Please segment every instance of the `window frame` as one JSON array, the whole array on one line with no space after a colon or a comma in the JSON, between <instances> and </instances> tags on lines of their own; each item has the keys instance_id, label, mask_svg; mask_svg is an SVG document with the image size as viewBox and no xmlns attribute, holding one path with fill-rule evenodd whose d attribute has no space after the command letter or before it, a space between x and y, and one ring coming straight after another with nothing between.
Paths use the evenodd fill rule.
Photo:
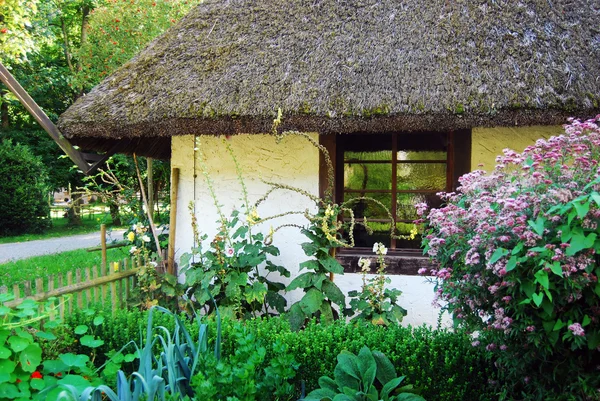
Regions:
<instances>
[{"instance_id":1,"label":"window frame","mask_svg":"<svg viewBox=\"0 0 600 401\"><path fill-rule=\"evenodd\" d=\"M446 171L446 192L455 191L458 185L458 178L471 170L471 129L451 131L437 132L446 134L447 138ZM430 266L428 259L422 255L421 249L408 249L396 248L396 239L391 239L393 245L389 250L386 259L388 274L416 275L419 268ZM338 145L338 139L344 135L364 135L367 140L369 135L383 133L357 133L353 134L320 134L319 142L328 152L334 168L333 198L338 205L343 198L344 190L343 174L344 168L343 145ZM342 264L346 272L358 272L358 258L363 257L373 257L372 249L365 247L355 247L350 249L339 249L336 257ZM319 190L321 198L325 199L328 186L328 171L324 156L321 154L320 158L319 179ZM392 207L397 204L397 194L401 192L397 190L397 180L395 180L398 162L397 158L392 157L392 169L394 173L392 177ZM407 134L419 136L421 132L412 132L399 131L384 134L392 134L392 155L397 154L398 148L398 135ZM419 190L406 190L411 193L418 193Z\"/></svg>"}]
</instances>

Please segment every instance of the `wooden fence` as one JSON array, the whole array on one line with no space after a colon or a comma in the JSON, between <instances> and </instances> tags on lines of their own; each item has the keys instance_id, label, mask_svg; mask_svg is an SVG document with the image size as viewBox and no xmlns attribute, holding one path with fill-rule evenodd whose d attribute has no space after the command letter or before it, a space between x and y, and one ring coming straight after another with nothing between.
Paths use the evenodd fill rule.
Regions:
<instances>
[{"instance_id":1,"label":"wooden fence","mask_svg":"<svg viewBox=\"0 0 600 401\"><path fill-rule=\"evenodd\" d=\"M39 278L34 281L29 281L19 284L14 284L12 288L14 299L3 304L8 307L14 307L22 303L24 299L32 299L36 301L44 301L53 297L59 298L70 294L64 303L59 300L60 317L64 317L65 309L72 313L74 307L83 309L96 304L104 304L108 302L112 304L113 314L118 308L127 308L127 303L136 284L136 275L142 265L141 259L137 258L104 264L99 268L76 269L75 274L69 272L65 275L50 276L45 279Z\"/></svg>"}]
</instances>

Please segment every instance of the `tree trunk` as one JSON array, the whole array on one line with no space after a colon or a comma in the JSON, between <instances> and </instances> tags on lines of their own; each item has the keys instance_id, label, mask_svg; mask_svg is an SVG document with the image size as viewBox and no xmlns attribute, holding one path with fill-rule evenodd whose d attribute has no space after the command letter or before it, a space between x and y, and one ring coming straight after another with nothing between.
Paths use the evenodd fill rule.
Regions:
<instances>
[{"instance_id":1,"label":"tree trunk","mask_svg":"<svg viewBox=\"0 0 600 401\"><path fill-rule=\"evenodd\" d=\"M113 226L120 226L122 225L121 218L119 211L119 204L115 202L111 202L109 203L109 207L111 218L112 218Z\"/></svg>"},{"instance_id":2,"label":"tree trunk","mask_svg":"<svg viewBox=\"0 0 600 401\"><path fill-rule=\"evenodd\" d=\"M6 96L4 95L8 93L5 89L0 91L0 97L3 99L0 99L0 115L1 127L4 129L8 129L10 125L10 122L8 110L8 104L5 100L4 97Z\"/></svg>"},{"instance_id":3,"label":"tree trunk","mask_svg":"<svg viewBox=\"0 0 600 401\"><path fill-rule=\"evenodd\" d=\"M71 201L71 206L67 212L68 218L68 226L82 226L81 213L81 205L83 200L81 194L73 194Z\"/></svg>"}]
</instances>

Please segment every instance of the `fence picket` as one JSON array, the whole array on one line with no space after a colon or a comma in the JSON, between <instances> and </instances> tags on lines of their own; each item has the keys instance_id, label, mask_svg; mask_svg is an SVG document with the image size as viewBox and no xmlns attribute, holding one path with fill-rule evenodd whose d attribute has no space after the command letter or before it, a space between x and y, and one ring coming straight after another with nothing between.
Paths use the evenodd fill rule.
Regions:
<instances>
[{"instance_id":1,"label":"fence picket","mask_svg":"<svg viewBox=\"0 0 600 401\"><path fill-rule=\"evenodd\" d=\"M82 295L83 295L81 291L80 291L78 292L77 293L77 305L79 309L82 309L83 307ZM75 279L76 283L81 283L82 278L81 269L77 269L75 273Z\"/></svg>"},{"instance_id":2,"label":"fence picket","mask_svg":"<svg viewBox=\"0 0 600 401\"><path fill-rule=\"evenodd\" d=\"M67 272L67 286L68 286L72 285L73 281L73 275L71 271ZM68 302L68 308L69 314L72 314L73 310L73 305L72 298L69 298L67 302Z\"/></svg>"},{"instance_id":3,"label":"fence picket","mask_svg":"<svg viewBox=\"0 0 600 401\"><path fill-rule=\"evenodd\" d=\"M91 288L86 291L86 299L85 308L89 308L92 303L92 290ZM86 268L85 269L85 281L90 281L92 280L90 267Z\"/></svg>"}]
</instances>

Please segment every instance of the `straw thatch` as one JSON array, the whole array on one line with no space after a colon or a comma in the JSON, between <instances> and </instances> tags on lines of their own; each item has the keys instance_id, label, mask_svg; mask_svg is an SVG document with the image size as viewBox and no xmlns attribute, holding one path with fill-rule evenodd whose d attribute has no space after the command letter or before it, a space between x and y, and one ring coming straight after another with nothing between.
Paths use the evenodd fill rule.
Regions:
<instances>
[{"instance_id":1,"label":"straw thatch","mask_svg":"<svg viewBox=\"0 0 600 401\"><path fill-rule=\"evenodd\" d=\"M187 134L223 134L268 132L277 109L284 110L284 128L323 132L353 132L443 130L478 126L559 124L571 115L590 116L600 112L600 6L597 0L382 0L207 0L132 60L75 103L59 120L60 130L77 143L105 150L121 139L126 139L126 150L157 156L168 156L169 136Z\"/></svg>"}]
</instances>

